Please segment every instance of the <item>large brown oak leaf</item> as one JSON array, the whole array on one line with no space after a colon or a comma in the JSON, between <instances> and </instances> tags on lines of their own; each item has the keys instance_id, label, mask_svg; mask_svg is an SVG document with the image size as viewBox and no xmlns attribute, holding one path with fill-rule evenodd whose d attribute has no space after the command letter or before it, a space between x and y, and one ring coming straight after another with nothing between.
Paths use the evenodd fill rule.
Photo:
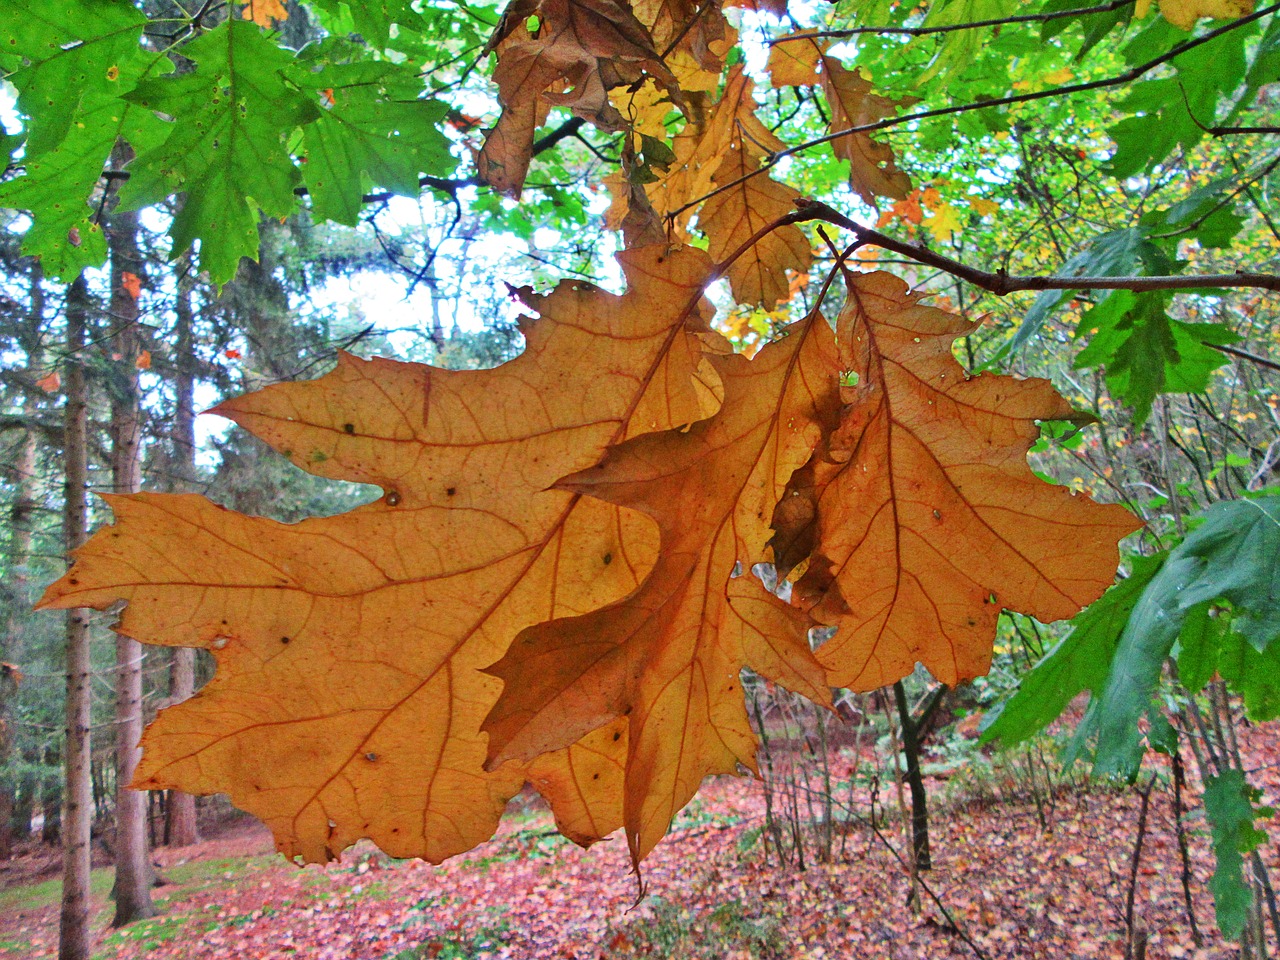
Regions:
<instances>
[{"instance_id":1,"label":"large brown oak leaf","mask_svg":"<svg viewBox=\"0 0 1280 960\"><path fill-rule=\"evenodd\" d=\"M501 656L514 636L531 624L590 611L632 592L654 564L658 538L647 518L572 491L549 488L563 476L598 463L608 446L630 436L679 427L711 414L718 406L720 379L703 358L708 308L700 298L711 264L700 251L647 248L620 256L630 289L620 298L583 283L564 282L547 296L522 295L541 317L524 322L527 350L494 370L450 372L421 365L343 357L336 370L314 382L278 385L218 407L314 474L382 486L383 498L348 513L289 525L233 513L200 497L151 494L109 498L117 520L78 551L74 568L45 595L44 606L101 608L128 600L117 630L148 643L208 648L219 663L216 677L197 697L163 711L147 732L135 786L223 793L270 825L282 853L323 862L364 836L390 853L439 861L489 838L509 797L529 778L546 791L566 834L586 843L617 828L625 728L608 729L532 765L484 771L487 743L479 725L499 694L499 682L479 670Z\"/></svg>"}]
</instances>

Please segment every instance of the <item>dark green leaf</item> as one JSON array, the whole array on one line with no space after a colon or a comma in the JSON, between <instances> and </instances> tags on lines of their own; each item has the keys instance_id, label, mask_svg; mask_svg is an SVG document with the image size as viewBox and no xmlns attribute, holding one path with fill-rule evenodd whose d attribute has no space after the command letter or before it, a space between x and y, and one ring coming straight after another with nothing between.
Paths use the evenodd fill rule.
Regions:
<instances>
[{"instance_id":1,"label":"dark green leaf","mask_svg":"<svg viewBox=\"0 0 1280 960\"><path fill-rule=\"evenodd\" d=\"M1243 854L1249 853L1266 840L1267 834L1254 826L1254 821L1261 813L1252 806L1259 792L1247 784L1241 770L1229 769L1220 775L1206 779L1204 794L1205 813L1211 829L1216 864L1214 874L1209 885L1214 897L1216 914L1219 928L1227 938L1238 939L1243 931L1251 899L1250 889L1243 875Z\"/></svg>"},{"instance_id":2,"label":"dark green leaf","mask_svg":"<svg viewBox=\"0 0 1280 960\"><path fill-rule=\"evenodd\" d=\"M196 62L197 70L167 79L144 81L128 98L142 107L180 118L162 145L141 154L131 166L132 176L122 191L122 201L130 208L139 208L181 191L188 195L171 228L174 256L201 241L201 265L219 285L234 277L241 256L257 256L259 211L273 217L285 217L296 208L297 172L284 140L297 126L318 116L320 108L285 80L285 72L294 65L292 55L264 37L255 24L231 19L184 48L184 55Z\"/></svg>"},{"instance_id":3,"label":"dark green leaf","mask_svg":"<svg viewBox=\"0 0 1280 960\"><path fill-rule=\"evenodd\" d=\"M316 71L296 74L299 83L313 90L320 108L317 118L303 127L302 146L307 160L302 170L318 216L351 225L357 222L364 192L380 187L403 196L418 196L420 173L446 177L457 164L449 151L450 143L439 127L449 109L445 103L416 99L421 90L415 70L384 62L370 62L323 65Z\"/></svg>"},{"instance_id":4,"label":"dark green leaf","mask_svg":"<svg viewBox=\"0 0 1280 960\"><path fill-rule=\"evenodd\" d=\"M1122 631L1141 593L1161 568L1164 558L1136 558L1131 575L1114 586L1100 599L1075 618L1071 629L1022 680L1017 691L994 711L987 714L982 725L981 742L989 742L997 738L1010 745L1028 739L1058 717L1072 699L1084 690L1099 692L1106 681L1111 661Z\"/></svg>"},{"instance_id":5,"label":"dark green leaf","mask_svg":"<svg viewBox=\"0 0 1280 960\"><path fill-rule=\"evenodd\" d=\"M1077 335L1088 335L1090 344L1075 359L1076 368L1106 367L1106 380L1112 394L1133 407L1135 424L1143 424L1149 415L1155 397L1161 392L1198 392L1204 390L1213 371L1227 362L1227 356L1205 344L1229 344L1239 339L1226 328L1216 324L1190 324L1175 320L1167 314L1168 293L1119 290L1083 315Z\"/></svg>"},{"instance_id":6,"label":"dark green leaf","mask_svg":"<svg viewBox=\"0 0 1280 960\"><path fill-rule=\"evenodd\" d=\"M1088 721L1082 728L1083 737L1097 732L1096 771L1134 776L1141 757L1138 721L1148 708L1164 662L1190 622L1186 640L1193 653L1188 665L1194 679L1199 679L1213 654L1203 648L1216 638L1195 609L1215 600L1229 600L1237 610L1232 626L1259 651L1267 650L1280 632L1280 608L1275 600L1280 593L1280 496L1215 504L1202 513L1205 521L1172 550L1160 571L1152 578L1134 607L1113 654L1106 684L1091 706ZM1253 697L1264 705L1269 693L1257 687Z\"/></svg>"},{"instance_id":7,"label":"dark green leaf","mask_svg":"<svg viewBox=\"0 0 1280 960\"><path fill-rule=\"evenodd\" d=\"M1131 273L1138 258L1139 248L1143 241L1142 235L1135 227L1101 234L1084 250L1069 259L1056 273L1063 276L1121 276ZM1013 352L1028 343L1039 331L1048 318L1068 296L1068 291L1054 291L1041 292L1026 314L1009 348Z\"/></svg>"}]
</instances>

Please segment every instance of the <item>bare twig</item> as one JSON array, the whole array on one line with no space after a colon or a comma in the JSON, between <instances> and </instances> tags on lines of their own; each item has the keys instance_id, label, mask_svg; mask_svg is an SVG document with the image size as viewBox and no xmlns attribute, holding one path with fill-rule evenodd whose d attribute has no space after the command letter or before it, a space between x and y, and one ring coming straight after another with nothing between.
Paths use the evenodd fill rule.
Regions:
<instances>
[{"instance_id":1,"label":"bare twig","mask_svg":"<svg viewBox=\"0 0 1280 960\"><path fill-rule=\"evenodd\" d=\"M1013 95L901 115L872 123L857 125L814 138L770 155L756 170L721 185L714 190L671 212L668 216L673 218L710 198L770 169L783 159L828 142L856 133L869 133L920 120L1033 101L1076 93L1108 88L1132 82L1154 69L1201 45L1280 10L1280 2L1261 9L1247 16L1176 45L1161 55L1144 62L1121 74L1099 80L1059 86L1036 92Z\"/></svg>"},{"instance_id":2,"label":"bare twig","mask_svg":"<svg viewBox=\"0 0 1280 960\"><path fill-rule=\"evenodd\" d=\"M1183 890L1185 908L1193 943L1198 948L1202 946L1203 939L1198 927L1191 890L1191 867L1185 827L1182 819L1183 809L1182 791L1185 783L1185 771L1180 751L1175 748L1172 755L1174 820L1181 865L1181 882Z\"/></svg>"},{"instance_id":3,"label":"bare twig","mask_svg":"<svg viewBox=\"0 0 1280 960\"><path fill-rule=\"evenodd\" d=\"M1145 955L1146 932L1135 927L1134 908L1137 880L1145 837L1150 795L1155 783L1156 775L1152 774L1145 787L1138 790L1141 800L1135 843L1130 865L1129 882L1124 917L1127 935L1125 955L1127 960L1134 960L1135 956Z\"/></svg>"},{"instance_id":4,"label":"bare twig","mask_svg":"<svg viewBox=\"0 0 1280 960\"><path fill-rule=\"evenodd\" d=\"M1280 370L1280 363L1247 351L1228 345L1207 343L1206 345L1223 353L1243 359L1264 367L1275 370Z\"/></svg>"},{"instance_id":5,"label":"bare twig","mask_svg":"<svg viewBox=\"0 0 1280 960\"><path fill-rule=\"evenodd\" d=\"M770 45L806 39L831 38L844 38L864 34L874 34L922 36L1017 23L1042 22L1063 18L1111 12L1133 4L1134 0L1112 0L1112 2L1097 6L1078 8L1035 14L1015 16L930 27L902 27L874 26L809 32L771 40Z\"/></svg>"},{"instance_id":6,"label":"bare twig","mask_svg":"<svg viewBox=\"0 0 1280 960\"><path fill-rule=\"evenodd\" d=\"M1258 288L1280 291L1280 276L1272 274L1245 273L1183 276L1072 277L1068 276L1014 276L1001 271L993 273L980 270L933 251L921 244L900 241L860 224L824 203L809 199L798 200L799 214L781 219L787 223L821 220L851 231L863 242L884 248L962 279L998 296L1020 291L1122 289L1134 291L1177 290L1235 287Z\"/></svg>"}]
</instances>

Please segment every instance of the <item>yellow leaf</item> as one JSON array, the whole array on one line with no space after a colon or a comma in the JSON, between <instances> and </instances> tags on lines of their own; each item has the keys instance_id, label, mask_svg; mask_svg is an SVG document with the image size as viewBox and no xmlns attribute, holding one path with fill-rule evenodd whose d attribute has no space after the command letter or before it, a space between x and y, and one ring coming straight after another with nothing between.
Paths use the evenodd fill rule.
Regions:
<instances>
[{"instance_id":1,"label":"yellow leaf","mask_svg":"<svg viewBox=\"0 0 1280 960\"><path fill-rule=\"evenodd\" d=\"M1253 0L1159 0L1159 10L1167 21L1183 30L1191 30L1199 19L1206 17L1218 19L1235 19L1252 13L1255 6ZM1151 0L1138 0L1135 10L1135 17L1140 18L1145 17L1150 8Z\"/></svg>"},{"instance_id":2,"label":"yellow leaf","mask_svg":"<svg viewBox=\"0 0 1280 960\"><path fill-rule=\"evenodd\" d=\"M984 216L993 215L998 212L999 206L996 202L977 196L971 196L967 198L970 207L980 216Z\"/></svg>"},{"instance_id":3,"label":"yellow leaf","mask_svg":"<svg viewBox=\"0 0 1280 960\"><path fill-rule=\"evenodd\" d=\"M962 226L956 209L949 203L943 202L932 215L924 219L922 225L940 242L949 242L954 234L961 230Z\"/></svg>"}]
</instances>

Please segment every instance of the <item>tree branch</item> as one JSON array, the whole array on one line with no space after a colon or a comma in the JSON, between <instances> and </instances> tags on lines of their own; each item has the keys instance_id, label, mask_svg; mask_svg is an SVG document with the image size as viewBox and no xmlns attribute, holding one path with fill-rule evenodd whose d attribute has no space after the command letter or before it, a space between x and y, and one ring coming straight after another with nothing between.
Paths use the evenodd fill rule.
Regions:
<instances>
[{"instance_id":1,"label":"tree branch","mask_svg":"<svg viewBox=\"0 0 1280 960\"><path fill-rule=\"evenodd\" d=\"M1065 276L1017 276L998 271L994 273L983 271L933 251L921 244L901 241L858 223L823 202L803 198L797 201L798 212L782 219L777 225L808 221L823 221L853 232L860 241L896 252L921 264L934 267L999 296L1020 291L1117 289L1137 291L1226 288L1257 288L1280 291L1280 275L1238 272L1231 274L1172 276L1075 277Z\"/></svg>"},{"instance_id":2,"label":"tree branch","mask_svg":"<svg viewBox=\"0 0 1280 960\"><path fill-rule=\"evenodd\" d=\"M797 41L803 39L842 38L865 34L876 34L921 36L1025 22L1043 22L1061 18L1111 12L1133 4L1136 0L1114 0L1103 5L1050 12L928 27L891 27L885 26L863 27L834 30L815 31L771 40L768 45Z\"/></svg>"},{"instance_id":3,"label":"tree branch","mask_svg":"<svg viewBox=\"0 0 1280 960\"><path fill-rule=\"evenodd\" d=\"M1105 79L1064 85L1037 92L1020 94L906 114L831 132L769 155L756 170L721 185L714 190L669 213L667 218L673 218L713 197L771 169L783 159L820 145L857 133L869 133L916 121L1001 106L1005 106L1075 93L1103 89L1133 82L1152 70L1201 45L1280 10L1280 3L1276 3L1209 32L1176 45L1161 55L1136 66L1122 74Z\"/></svg>"}]
</instances>

